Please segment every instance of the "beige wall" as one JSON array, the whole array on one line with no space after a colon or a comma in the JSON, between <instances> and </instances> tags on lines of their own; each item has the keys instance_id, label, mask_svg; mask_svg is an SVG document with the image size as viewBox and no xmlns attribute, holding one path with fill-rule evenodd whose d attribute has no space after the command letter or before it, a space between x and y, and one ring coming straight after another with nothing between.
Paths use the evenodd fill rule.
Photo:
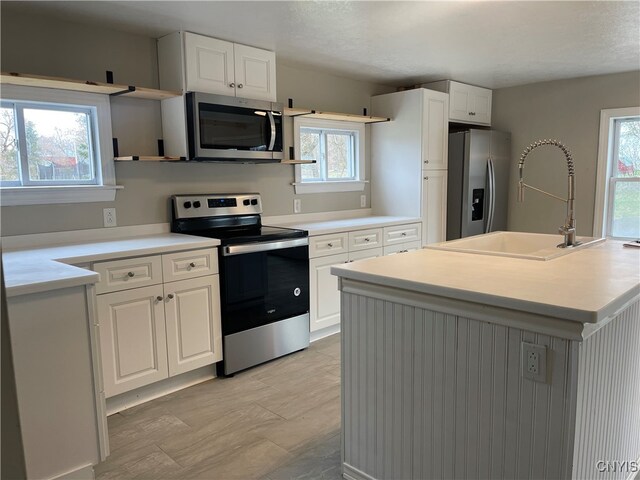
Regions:
<instances>
[{"instance_id":1,"label":"beige wall","mask_svg":"<svg viewBox=\"0 0 640 480\"><path fill-rule=\"evenodd\" d=\"M294 167L274 164L263 165L116 163L116 182L124 187L113 202L78 204L5 207L1 208L2 236L94 228L102 227L102 208L116 207L118 226L158 223L169 221L168 196L175 193L261 192L266 215L292 214ZM104 81L106 69L113 71L115 82L157 88L157 57L154 39L93 26L89 26L14 12L3 7L1 22L1 70ZM282 103L293 97L296 106L348 113L362 113L362 108L369 108L371 95L394 91L392 87L357 81L278 62L277 67L277 98ZM111 100L113 135L118 138L120 154L157 155L157 139L162 137L159 102L118 97ZM303 213L360 209L360 191L332 194L301 195ZM285 146L292 144L292 122L288 119L285 125ZM364 193L370 198L368 185Z\"/></svg>"},{"instance_id":2,"label":"beige wall","mask_svg":"<svg viewBox=\"0 0 640 480\"><path fill-rule=\"evenodd\" d=\"M526 191L524 203L517 203L518 160L523 149L537 139L559 139L572 151L576 172L576 207L577 229L579 235L592 235L600 109L640 106L640 72L632 72L540 83L496 90L493 94L493 128L512 132L512 159L509 210L509 230L548 233L555 233L564 220L566 209L565 204L532 191ZM543 146L533 151L527 158L525 165L525 182L566 198L567 188L567 166L561 151L555 147Z\"/></svg>"}]
</instances>

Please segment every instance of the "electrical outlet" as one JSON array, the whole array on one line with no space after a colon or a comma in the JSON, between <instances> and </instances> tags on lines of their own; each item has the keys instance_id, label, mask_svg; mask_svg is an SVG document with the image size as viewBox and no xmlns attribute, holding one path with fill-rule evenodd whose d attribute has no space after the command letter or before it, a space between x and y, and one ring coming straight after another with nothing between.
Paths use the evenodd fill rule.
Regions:
<instances>
[{"instance_id":1,"label":"electrical outlet","mask_svg":"<svg viewBox=\"0 0 640 480\"><path fill-rule=\"evenodd\" d=\"M521 350L522 354L522 377L536 381L546 383L547 381L547 347L543 345L539 345L523 342Z\"/></svg>"},{"instance_id":2,"label":"electrical outlet","mask_svg":"<svg viewBox=\"0 0 640 480\"><path fill-rule=\"evenodd\" d=\"M301 199L299 199L295 198L293 203L294 213L301 213Z\"/></svg>"},{"instance_id":3,"label":"electrical outlet","mask_svg":"<svg viewBox=\"0 0 640 480\"><path fill-rule=\"evenodd\" d=\"M116 216L116 209L114 208L104 208L103 213L104 227L114 227L117 225Z\"/></svg>"},{"instance_id":4,"label":"electrical outlet","mask_svg":"<svg viewBox=\"0 0 640 480\"><path fill-rule=\"evenodd\" d=\"M365 208L366 206L366 200L367 202L366 194L365 196L364 194L360 196L360 206L361 208Z\"/></svg>"}]
</instances>

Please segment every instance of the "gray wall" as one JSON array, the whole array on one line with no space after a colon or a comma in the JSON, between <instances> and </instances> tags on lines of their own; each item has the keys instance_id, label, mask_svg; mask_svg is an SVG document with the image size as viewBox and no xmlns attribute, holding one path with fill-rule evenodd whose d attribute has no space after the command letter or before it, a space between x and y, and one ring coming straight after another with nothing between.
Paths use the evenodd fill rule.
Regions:
<instances>
[{"instance_id":1,"label":"gray wall","mask_svg":"<svg viewBox=\"0 0 640 480\"><path fill-rule=\"evenodd\" d=\"M116 182L126 188L118 192L115 202L56 205L1 207L2 236L102 227L102 208L116 207L118 226L158 223L169 221L168 196L175 193L232 192L256 191L262 193L265 215L293 214L294 189L291 185L294 179L294 167L285 165L243 165L140 163L116 163ZM113 30L52 19L35 14L25 15L3 7L1 21L1 71L8 71L104 81L106 69L113 71L115 82L157 88L158 83L156 43L154 39ZM369 108L370 96L393 91L392 87L357 81L278 62L277 67L277 97L282 103L293 97L296 106L348 113L361 113L364 107ZM118 138L120 154L157 155L157 141L162 135L159 102L118 97L111 100L113 135ZM360 192L301 195L303 213L355 209L360 208ZM285 124L285 145L292 144L292 121L288 118ZM370 198L368 185L364 193Z\"/></svg>"},{"instance_id":2,"label":"gray wall","mask_svg":"<svg viewBox=\"0 0 640 480\"><path fill-rule=\"evenodd\" d=\"M600 109L640 106L640 72L632 72L540 83L495 90L493 94L493 128L512 132L512 159L508 229L513 230L546 233L555 233L564 220L566 209L565 204L532 191L526 191L524 203L517 203L518 160L522 151L535 140L554 138L562 141L572 152L576 169L576 207L577 229L579 235L592 235L597 161ZM561 151L555 147L543 146L533 151L527 158L525 165L525 182L537 187L554 193L564 198L567 191L567 166Z\"/></svg>"}]
</instances>

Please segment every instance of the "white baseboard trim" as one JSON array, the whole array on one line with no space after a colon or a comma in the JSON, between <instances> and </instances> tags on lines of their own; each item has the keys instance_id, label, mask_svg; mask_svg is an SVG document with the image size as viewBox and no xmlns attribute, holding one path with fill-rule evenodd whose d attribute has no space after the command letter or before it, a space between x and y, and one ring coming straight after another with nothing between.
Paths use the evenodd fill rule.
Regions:
<instances>
[{"instance_id":1,"label":"white baseboard trim","mask_svg":"<svg viewBox=\"0 0 640 480\"><path fill-rule=\"evenodd\" d=\"M23 235L7 236L2 236L2 250L22 249L44 247L73 243L95 242L122 239L122 238L161 234L170 232L170 227L169 223L162 223L158 224L153 224L81 230Z\"/></svg>"},{"instance_id":2,"label":"white baseboard trim","mask_svg":"<svg viewBox=\"0 0 640 480\"><path fill-rule=\"evenodd\" d=\"M266 225L274 224L305 223L338 220L360 217L372 216L372 210L369 208L360 208L362 209L311 213L274 216L262 216L262 223Z\"/></svg>"},{"instance_id":3,"label":"white baseboard trim","mask_svg":"<svg viewBox=\"0 0 640 480\"><path fill-rule=\"evenodd\" d=\"M348 464L343 462L342 466L343 468L343 478L350 480L376 480L375 478L353 467Z\"/></svg>"},{"instance_id":4,"label":"white baseboard trim","mask_svg":"<svg viewBox=\"0 0 640 480\"><path fill-rule=\"evenodd\" d=\"M108 416L147 402L152 400L200 383L216 378L215 365L208 365L189 372L173 377L112 397L106 399L106 408Z\"/></svg>"},{"instance_id":5,"label":"white baseboard trim","mask_svg":"<svg viewBox=\"0 0 640 480\"><path fill-rule=\"evenodd\" d=\"M79 468L51 478L51 480L95 480L95 475L93 465L87 465Z\"/></svg>"},{"instance_id":6,"label":"white baseboard trim","mask_svg":"<svg viewBox=\"0 0 640 480\"><path fill-rule=\"evenodd\" d=\"M318 330L310 333L310 342L312 343L321 339L335 334L340 332L340 324L337 324L320 330Z\"/></svg>"}]
</instances>

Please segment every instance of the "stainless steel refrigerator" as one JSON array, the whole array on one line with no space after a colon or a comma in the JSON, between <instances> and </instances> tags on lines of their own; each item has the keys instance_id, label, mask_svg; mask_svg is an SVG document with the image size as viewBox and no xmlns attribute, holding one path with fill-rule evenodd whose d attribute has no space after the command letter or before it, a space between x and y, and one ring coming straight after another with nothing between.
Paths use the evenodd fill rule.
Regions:
<instances>
[{"instance_id":1,"label":"stainless steel refrigerator","mask_svg":"<svg viewBox=\"0 0 640 480\"><path fill-rule=\"evenodd\" d=\"M511 138L509 133L492 130L471 129L463 132L451 133L449 137L447 212L447 240L485 233L492 231L506 230L507 218L508 187L510 164Z\"/></svg>"}]
</instances>

